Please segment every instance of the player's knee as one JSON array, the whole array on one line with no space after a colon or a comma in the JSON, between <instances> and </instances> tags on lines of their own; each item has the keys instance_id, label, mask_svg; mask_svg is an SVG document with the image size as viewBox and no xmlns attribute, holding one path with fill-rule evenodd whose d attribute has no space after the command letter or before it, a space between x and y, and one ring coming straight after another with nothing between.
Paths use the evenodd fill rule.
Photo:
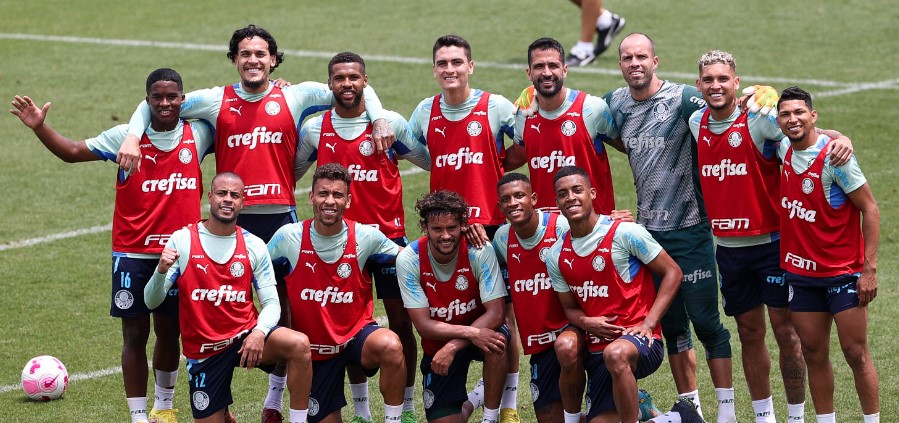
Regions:
<instances>
[{"instance_id":1,"label":"player's knee","mask_svg":"<svg viewBox=\"0 0 899 423\"><path fill-rule=\"evenodd\" d=\"M800 341L795 329L791 322L788 321L784 323L771 328L776 341L780 347L782 354L791 351L800 352Z\"/></svg>"},{"instance_id":2,"label":"player's knee","mask_svg":"<svg viewBox=\"0 0 899 423\"><path fill-rule=\"evenodd\" d=\"M560 366L564 368L569 368L581 365L581 345L579 337L577 334L571 331L563 331L558 337L554 343L554 347Z\"/></svg>"},{"instance_id":3,"label":"player's knee","mask_svg":"<svg viewBox=\"0 0 899 423\"><path fill-rule=\"evenodd\" d=\"M863 343L854 343L847 345L842 345L841 348L846 361L849 366L854 369L862 369L870 360L870 358L867 346Z\"/></svg>"},{"instance_id":4,"label":"player's knee","mask_svg":"<svg viewBox=\"0 0 899 423\"><path fill-rule=\"evenodd\" d=\"M631 359L635 352L632 346L628 343L627 345L618 342L614 342L603 349L603 360L608 370L613 377L616 378L625 374L632 374L631 364Z\"/></svg>"},{"instance_id":5,"label":"player's knee","mask_svg":"<svg viewBox=\"0 0 899 423\"><path fill-rule=\"evenodd\" d=\"M710 325L704 325L696 327L696 333L706 350L706 359L731 358L732 354L730 340L730 332L718 321Z\"/></svg>"},{"instance_id":6,"label":"player's knee","mask_svg":"<svg viewBox=\"0 0 899 423\"><path fill-rule=\"evenodd\" d=\"M296 360L305 362L307 361L311 361L311 351L309 338L304 333L293 331L291 338L289 353L288 358L291 360Z\"/></svg>"},{"instance_id":7,"label":"player's knee","mask_svg":"<svg viewBox=\"0 0 899 423\"><path fill-rule=\"evenodd\" d=\"M766 329L763 321L761 325L753 324L742 324L738 325L738 334L741 342L745 344L755 344L760 342L764 342L766 331Z\"/></svg>"},{"instance_id":8,"label":"player's knee","mask_svg":"<svg viewBox=\"0 0 899 423\"><path fill-rule=\"evenodd\" d=\"M404 363L403 348L402 342L396 334L388 331L389 335L385 335L381 341L380 339L381 348L379 348L380 354L379 360L382 366L386 365L395 366L400 366Z\"/></svg>"}]
</instances>

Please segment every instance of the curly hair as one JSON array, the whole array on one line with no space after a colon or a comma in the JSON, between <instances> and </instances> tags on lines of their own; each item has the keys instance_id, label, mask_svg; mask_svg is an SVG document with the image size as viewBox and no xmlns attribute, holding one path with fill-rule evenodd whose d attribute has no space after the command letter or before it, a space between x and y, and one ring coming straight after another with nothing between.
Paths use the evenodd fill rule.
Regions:
<instances>
[{"instance_id":1,"label":"curly hair","mask_svg":"<svg viewBox=\"0 0 899 423\"><path fill-rule=\"evenodd\" d=\"M316 182L321 179L325 179L335 181L345 181L347 188L347 193L349 193L351 177L348 170L340 164L335 162L330 163L318 167L314 172L311 186L315 187Z\"/></svg>"},{"instance_id":2,"label":"curly hair","mask_svg":"<svg viewBox=\"0 0 899 423\"><path fill-rule=\"evenodd\" d=\"M728 52L720 50L710 50L702 55L697 62L700 73L701 73L704 67L719 63L729 66L732 70L736 71L736 62L732 54Z\"/></svg>"},{"instance_id":3,"label":"curly hair","mask_svg":"<svg viewBox=\"0 0 899 423\"><path fill-rule=\"evenodd\" d=\"M416 201L415 208L420 217L419 223L422 228L426 228L429 221L435 217L441 215L450 215L457 218L460 225L464 226L468 224L469 210L468 205L460 194L453 191L441 190L424 194Z\"/></svg>"},{"instance_id":4,"label":"curly hair","mask_svg":"<svg viewBox=\"0 0 899 423\"><path fill-rule=\"evenodd\" d=\"M284 53L278 51L277 43L272 35L266 30L253 24L251 24L246 27L235 30L231 38L229 45L229 51L227 54L228 59L233 62L237 56L239 43L245 39L250 39L254 37L258 37L265 41L268 45L269 54L275 57L275 64L271 67L270 72L272 72L284 61Z\"/></svg>"}]
</instances>

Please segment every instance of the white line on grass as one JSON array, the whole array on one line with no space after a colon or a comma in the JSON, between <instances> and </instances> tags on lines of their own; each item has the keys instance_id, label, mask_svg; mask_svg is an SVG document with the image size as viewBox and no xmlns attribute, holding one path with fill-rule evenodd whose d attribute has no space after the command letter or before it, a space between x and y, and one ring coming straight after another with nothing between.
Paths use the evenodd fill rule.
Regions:
<instances>
[{"instance_id":1,"label":"white line on grass","mask_svg":"<svg viewBox=\"0 0 899 423\"><path fill-rule=\"evenodd\" d=\"M82 373L71 375L68 377L70 382L74 381L87 380L98 378L121 373L122 369L120 366L116 366L92 372ZM22 389L20 384L11 384L13 385L0 386L0 394Z\"/></svg>"},{"instance_id":2,"label":"white line on grass","mask_svg":"<svg viewBox=\"0 0 899 423\"><path fill-rule=\"evenodd\" d=\"M140 40L118 39L15 33L0 33L0 39L4 39L108 45L135 47L148 47L222 52L227 49L226 45ZM848 83L826 80L744 75L740 78L745 81L757 81L761 83L779 83L820 86L851 89L847 94L865 90L882 89L899 89L899 85L882 85L890 81L863 83ZM413 64L432 66L431 60L426 58L385 55L363 55L367 61ZM569 72L615 76L620 75L620 70L594 67L569 67ZM329 59L338 52L296 50L284 50L285 54L293 56ZM484 61L478 61L478 66L488 68L517 70L522 71L526 68L526 64L503 63ZM668 72L656 72L660 77L693 81L696 77L696 73ZM827 96L843 95L835 90L835 94L830 94Z\"/></svg>"}]
</instances>

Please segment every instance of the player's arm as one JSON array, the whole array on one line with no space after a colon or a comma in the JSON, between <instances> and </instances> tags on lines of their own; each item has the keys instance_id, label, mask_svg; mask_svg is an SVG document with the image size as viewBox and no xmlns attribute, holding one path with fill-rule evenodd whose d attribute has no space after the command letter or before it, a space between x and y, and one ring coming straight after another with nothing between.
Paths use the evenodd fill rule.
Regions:
<instances>
[{"instance_id":1,"label":"player's arm","mask_svg":"<svg viewBox=\"0 0 899 423\"><path fill-rule=\"evenodd\" d=\"M23 124L30 128L46 148L52 153L64 161L70 163L89 161L99 159L87 146L84 141L74 141L60 134L44 121L51 106L50 102L45 103L42 108L38 108L31 98L27 96L16 96L11 104L15 108L10 110L12 114L18 117Z\"/></svg>"},{"instance_id":2,"label":"player's arm","mask_svg":"<svg viewBox=\"0 0 899 423\"><path fill-rule=\"evenodd\" d=\"M518 168L524 165L527 161L526 150L524 146L524 142L523 137L526 118L521 111L517 111L514 117L514 134L513 141L510 146L506 149L506 156L503 161L503 167L505 171L510 171Z\"/></svg>"},{"instance_id":3,"label":"player's arm","mask_svg":"<svg viewBox=\"0 0 899 423\"><path fill-rule=\"evenodd\" d=\"M317 154L320 138L322 117L319 116L306 122L302 127L299 134L300 139L295 157L294 168L294 173L295 181L299 181L310 168L317 159Z\"/></svg>"},{"instance_id":4,"label":"player's arm","mask_svg":"<svg viewBox=\"0 0 899 423\"><path fill-rule=\"evenodd\" d=\"M863 308L877 296L877 277L876 272L880 230L880 216L878 207L868 184L866 183L859 188L847 194L854 206L862 212L862 233L864 245L864 263L862 271L857 283L857 288L860 304Z\"/></svg>"},{"instance_id":5,"label":"player's arm","mask_svg":"<svg viewBox=\"0 0 899 423\"><path fill-rule=\"evenodd\" d=\"M396 135L396 139L391 148L396 152L398 157L406 160L418 167L426 171L431 171L431 156L426 144L416 139L411 130L410 124L399 114L390 112L390 123Z\"/></svg>"},{"instance_id":6,"label":"player's arm","mask_svg":"<svg viewBox=\"0 0 899 423\"><path fill-rule=\"evenodd\" d=\"M584 105L584 122L590 132L591 137L594 141L594 148L597 154L602 153L603 146L603 142L608 143L621 137L618 128L615 123L609 107L605 100L599 97L589 95L585 98Z\"/></svg>"},{"instance_id":7,"label":"player's arm","mask_svg":"<svg viewBox=\"0 0 899 423\"><path fill-rule=\"evenodd\" d=\"M623 333L626 334L646 337L652 342L653 331L659 324L662 317L669 307L680 286L683 277L681 269L673 259L662 249L655 258L647 263L645 263L649 269L657 277L661 277L661 282L656 293L656 298L646 317L641 325L636 327L626 328Z\"/></svg>"},{"instance_id":8,"label":"player's arm","mask_svg":"<svg viewBox=\"0 0 899 423\"><path fill-rule=\"evenodd\" d=\"M391 240L378 229L371 226L364 225L357 222L355 225L357 236L357 257L361 267L368 261L379 263L394 263L398 255L403 248Z\"/></svg>"},{"instance_id":9,"label":"player's arm","mask_svg":"<svg viewBox=\"0 0 899 423\"><path fill-rule=\"evenodd\" d=\"M824 129L816 128L816 133L825 135L835 141L830 145L828 154L830 162L833 166L842 166L849 162L853 156L854 153L852 144L850 139L838 131L830 129Z\"/></svg>"},{"instance_id":10,"label":"player's arm","mask_svg":"<svg viewBox=\"0 0 899 423\"><path fill-rule=\"evenodd\" d=\"M243 344L238 352L241 356L239 364L248 368L253 368L262 361L265 339L268 334L277 326L281 312L280 303L277 292L273 269L266 245L258 238L251 236L244 236L253 270L253 285L260 302L261 309L258 316L257 324L251 332L244 340Z\"/></svg>"},{"instance_id":11,"label":"player's arm","mask_svg":"<svg viewBox=\"0 0 899 423\"><path fill-rule=\"evenodd\" d=\"M605 143L622 153L627 154L623 141L620 137L620 133L618 133L618 136L609 138L604 140ZM603 101L610 106L613 93L611 91L602 96ZM610 111L611 114L611 108ZM617 129L617 123L616 126Z\"/></svg>"},{"instance_id":12,"label":"player's arm","mask_svg":"<svg viewBox=\"0 0 899 423\"><path fill-rule=\"evenodd\" d=\"M616 339L624 328L614 324L615 317L597 316L588 316L581 308L559 268L559 258L561 247L561 239L552 247L546 261L548 274L552 280L553 287L559 298L567 319L573 325L601 339Z\"/></svg>"},{"instance_id":13,"label":"player's arm","mask_svg":"<svg viewBox=\"0 0 899 423\"><path fill-rule=\"evenodd\" d=\"M157 308L164 301L168 291L180 276L182 264L186 266L189 255L189 237L184 239L184 235L187 234L185 230L179 230L172 234L161 255L156 270L150 278L144 289L144 301L149 309ZM188 248L183 250L178 247L185 244ZM185 240L179 241L180 238Z\"/></svg>"}]
</instances>

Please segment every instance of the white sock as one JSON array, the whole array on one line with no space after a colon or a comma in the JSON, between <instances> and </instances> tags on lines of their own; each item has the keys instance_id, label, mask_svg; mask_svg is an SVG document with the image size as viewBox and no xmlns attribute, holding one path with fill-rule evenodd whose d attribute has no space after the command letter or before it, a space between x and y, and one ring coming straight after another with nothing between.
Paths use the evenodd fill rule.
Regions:
<instances>
[{"instance_id":1,"label":"white sock","mask_svg":"<svg viewBox=\"0 0 899 423\"><path fill-rule=\"evenodd\" d=\"M173 407L174 386L176 386L178 371L169 372L158 370L154 370L155 376L155 393L153 409L160 410L165 410L172 409Z\"/></svg>"},{"instance_id":2,"label":"white sock","mask_svg":"<svg viewBox=\"0 0 899 423\"><path fill-rule=\"evenodd\" d=\"M484 389L483 380L479 380L474 390L468 393L468 401L472 404L474 409L476 409L483 406Z\"/></svg>"},{"instance_id":3,"label":"white sock","mask_svg":"<svg viewBox=\"0 0 899 423\"><path fill-rule=\"evenodd\" d=\"M736 419L734 405L734 389L732 388L714 388L718 403L718 412L717 419L718 423L736 422Z\"/></svg>"},{"instance_id":4,"label":"white sock","mask_svg":"<svg viewBox=\"0 0 899 423\"><path fill-rule=\"evenodd\" d=\"M287 377L285 376L277 376L273 374L269 374L269 389L263 407L265 409L275 409L279 411L282 409L283 394L285 389Z\"/></svg>"},{"instance_id":5,"label":"white sock","mask_svg":"<svg viewBox=\"0 0 899 423\"><path fill-rule=\"evenodd\" d=\"M564 415L564 423L578 423L580 422L581 414L580 412L574 413L570 413L566 411L563 411Z\"/></svg>"},{"instance_id":6,"label":"white sock","mask_svg":"<svg viewBox=\"0 0 899 423\"><path fill-rule=\"evenodd\" d=\"M805 402L801 403L795 404L787 404L788 408L788 423L804 423Z\"/></svg>"},{"instance_id":7,"label":"white sock","mask_svg":"<svg viewBox=\"0 0 899 423\"><path fill-rule=\"evenodd\" d=\"M508 372L506 380L500 408L517 409L517 391L519 379L519 372L509 373Z\"/></svg>"},{"instance_id":8,"label":"white sock","mask_svg":"<svg viewBox=\"0 0 899 423\"><path fill-rule=\"evenodd\" d=\"M354 407L354 415L362 418L366 420L371 420L371 413L369 403L368 381L356 384L350 384L351 393Z\"/></svg>"},{"instance_id":9,"label":"white sock","mask_svg":"<svg viewBox=\"0 0 899 423\"><path fill-rule=\"evenodd\" d=\"M698 414L705 419L702 412L700 402L700 398L698 393L698 389L691 392L683 393L679 393L678 396L679 399L684 399L691 400L693 404L696 408Z\"/></svg>"},{"instance_id":10,"label":"white sock","mask_svg":"<svg viewBox=\"0 0 899 423\"><path fill-rule=\"evenodd\" d=\"M485 406L483 414L482 423L498 423L499 409L487 409Z\"/></svg>"},{"instance_id":11,"label":"white sock","mask_svg":"<svg viewBox=\"0 0 899 423\"><path fill-rule=\"evenodd\" d=\"M816 415L817 423L836 423L835 414L836 413L830 413L828 414L818 414Z\"/></svg>"},{"instance_id":12,"label":"white sock","mask_svg":"<svg viewBox=\"0 0 899 423\"><path fill-rule=\"evenodd\" d=\"M867 415L863 415L864 423L879 423L880 421L880 412L872 414Z\"/></svg>"},{"instance_id":13,"label":"white sock","mask_svg":"<svg viewBox=\"0 0 899 423\"><path fill-rule=\"evenodd\" d=\"M612 14L608 9L604 9L601 14L597 20L597 28L601 29L605 29L611 26L612 22Z\"/></svg>"},{"instance_id":14,"label":"white sock","mask_svg":"<svg viewBox=\"0 0 899 423\"><path fill-rule=\"evenodd\" d=\"M592 41L578 41L576 45L571 48L571 53L588 53L592 54L594 47Z\"/></svg>"},{"instance_id":15,"label":"white sock","mask_svg":"<svg viewBox=\"0 0 899 423\"><path fill-rule=\"evenodd\" d=\"M293 409L289 409L289 423L307 423L308 409L300 410Z\"/></svg>"},{"instance_id":16,"label":"white sock","mask_svg":"<svg viewBox=\"0 0 899 423\"><path fill-rule=\"evenodd\" d=\"M403 406L399 405L393 406L385 404L385 423L395 423L401 421L401 415L403 410Z\"/></svg>"},{"instance_id":17,"label":"white sock","mask_svg":"<svg viewBox=\"0 0 899 423\"><path fill-rule=\"evenodd\" d=\"M776 419L774 410L772 397L770 397L760 400L756 400L752 401L752 407L755 414L755 423L776 423Z\"/></svg>"},{"instance_id":18,"label":"white sock","mask_svg":"<svg viewBox=\"0 0 899 423\"><path fill-rule=\"evenodd\" d=\"M415 412L414 401L414 395L415 393L414 386L410 386L405 388L404 400L403 407L403 411L408 411Z\"/></svg>"},{"instance_id":19,"label":"white sock","mask_svg":"<svg viewBox=\"0 0 899 423\"><path fill-rule=\"evenodd\" d=\"M132 423L135 423L141 421L148 421L147 412L147 397L130 397L126 398L128 406L130 411L131 419Z\"/></svg>"}]
</instances>

